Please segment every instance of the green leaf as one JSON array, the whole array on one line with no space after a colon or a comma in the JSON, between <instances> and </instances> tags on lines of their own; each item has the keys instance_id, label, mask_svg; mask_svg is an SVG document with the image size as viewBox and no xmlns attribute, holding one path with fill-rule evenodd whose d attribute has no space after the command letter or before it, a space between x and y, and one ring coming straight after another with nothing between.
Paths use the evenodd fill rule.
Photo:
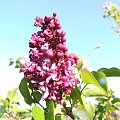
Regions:
<instances>
[{"instance_id":1,"label":"green leaf","mask_svg":"<svg viewBox=\"0 0 120 120\"><path fill-rule=\"evenodd\" d=\"M6 111L5 106L4 105L0 105L0 118Z\"/></svg>"},{"instance_id":2,"label":"green leaf","mask_svg":"<svg viewBox=\"0 0 120 120\"><path fill-rule=\"evenodd\" d=\"M58 114L55 115L55 120L63 120L64 116L63 115L58 113Z\"/></svg>"},{"instance_id":3,"label":"green leaf","mask_svg":"<svg viewBox=\"0 0 120 120\"><path fill-rule=\"evenodd\" d=\"M47 108L45 110L45 120L54 120L54 102L51 100L46 100L46 104Z\"/></svg>"},{"instance_id":4,"label":"green leaf","mask_svg":"<svg viewBox=\"0 0 120 120\"><path fill-rule=\"evenodd\" d=\"M34 98L35 103L39 103L40 100L42 96L40 92L38 91L34 91L32 94L32 95Z\"/></svg>"},{"instance_id":5,"label":"green leaf","mask_svg":"<svg viewBox=\"0 0 120 120\"><path fill-rule=\"evenodd\" d=\"M23 97L21 95L17 95L13 97L11 101L11 102L15 103L20 99Z\"/></svg>"},{"instance_id":6,"label":"green leaf","mask_svg":"<svg viewBox=\"0 0 120 120\"><path fill-rule=\"evenodd\" d=\"M20 61L21 58L18 58L16 61L15 69L16 68L21 68L22 67Z\"/></svg>"},{"instance_id":7,"label":"green leaf","mask_svg":"<svg viewBox=\"0 0 120 120\"><path fill-rule=\"evenodd\" d=\"M97 81L103 89L107 92L108 90L107 82L105 74L102 72L97 72L93 71L92 73L94 77L95 77Z\"/></svg>"},{"instance_id":8,"label":"green leaf","mask_svg":"<svg viewBox=\"0 0 120 120\"><path fill-rule=\"evenodd\" d=\"M73 105L75 101L78 100L79 100L80 104L83 104L81 98L81 92L77 85L76 85L74 89L72 89L72 91L70 95L70 96L73 101Z\"/></svg>"},{"instance_id":9,"label":"green leaf","mask_svg":"<svg viewBox=\"0 0 120 120\"><path fill-rule=\"evenodd\" d=\"M15 95L16 91L18 88L15 88L13 89L9 91L8 90L7 97L9 100L10 102Z\"/></svg>"},{"instance_id":10,"label":"green leaf","mask_svg":"<svg viewBox=\"0 0 120 120\"><path fill-rule=\"evenodd\" d=\"M7 98L4 100L4 104L6 108L7 106L8 108L10 100Z\"/></svg>"},{"instance_id":11,"label":"green leaf","mask_svg":"<svg viewBox=\"0 0 120 120\"><path fill-rule=\"evenodd\" d=\"M77 63L76 67L79 71L81 69L83 64L82 59L79 55L77 55L79 59L78 58L78 63Z\"/></svg>"},{"instance_id":12,"label":"green leaf","mask_svg":"<svg viewBox=\"0 0 120 120\"><path fill-rule=\"evenodd\" d=\"M105 94L98 88L89 88L87 89L82 92L83 94L84 95L88 97L101 96L105 96Z\"/></svg>"},{"instance_id":13,"label":"green leaf","mask_svg":"<svg viewBox=\"0 0 120 120\"><path fill-rule=\"evenodd\" d=\"M84 82L88 84L91 84L96 86L100 89L101 89L104 94L107 95L106 91L102 88L98 82L92 74L93 73L89 72L86 68L84 69L83 69L80 75L83 81Z\"/></svg>"},{"instance_id":14,"label":"green leaf","mask_svg":"<svg viewBox=\"0 0 120 120\"><path fill-rule=\"evenodd\" d=\"M9 60L9 66L13 65L14 61L11 57Z\"/></svg>"},{"instance_id":15,"label":"green leaf","mask_svg":"<svg viewBox=\"0 0 120 120\"><path fill-rule=\"evenodd\" d=\"M99 97L95 99L98 101L104 103L106 100L107 102L107 99L102 97Z\"/></svg>"},{"instance_id":16,"label":"green leaf","mask_svg":"<svg viewBox=\"0 0 120 120\"><path fill-rule=\"evenodd\" d=\"M119 110L116 106L112 105L113 106L107 105L106 108L107 111L109 111L113 110L111 111L115 110Z\"/></svg>"},{"instance_id":17,"label":"green leaf","mask_svg":"<svg viewBox=\"0 0 120 120\"><path fill-rule=\"evenodd\" d=\"M120 77L120 69L116 68L117 67L113 67L111 68L107 69L109 68L102 68L97 71L102 72L107 76L105 77Z\"/></svg>"},{"instance_id":18,"label":"green leaf","mask_svg":"<svg viewBox=\"0 0 120 120\"><path fill-rule=\"evenodd\" d=\"M34 120L45 120L44 114L44 110L40 107L38 106L34 106L32 109L32 113ZM51 120L50 118L49 120Z\"/></svg>"},{"instance_id":19,"label":"green leaf","mask_svg":"<svg viewBox=\"0 0 120 120\"><path fill-rule=\"evenodd\" d=\"M112 103L113 104L119 102L120 102L120 98L115 98L111 101Z\"/></svg>"},{"instance_id":20,"label":"green leaf","mask_svg":"<svg viewBox=\"0 0 120 120\"><path fill-rule=\"evenodd\" d=\"M30 92L28 88L28 84L27 86L28 80L25 78L23 78L20 83L19 88L19 89L21 93L24 98L25 102L30 105L33 103L33 99L31 97Z\"/></svg>"},{"instance_id":21,"label":"green leaf","mask_svg":"<svg viewBox=\"0 0 120 120\"><path fill-rule=\"evenodd\" d=\"M29 113L31 111L28 109L22 108L24 109L17 109L16 112L21 113Z\"/></svg>"},{"instance_id":22,"label":"green leaf","mask_svg":"<svg viewBox=\"0 0 120 120\"><path fill-rule=\"evenodd\" d=\"M19 88L19 89L21 93L24 98L30 98L31 97L30 94L27 83L28 83L28 80L25 78L23 78L20 83Z\"/></svg>"}]
</instances>

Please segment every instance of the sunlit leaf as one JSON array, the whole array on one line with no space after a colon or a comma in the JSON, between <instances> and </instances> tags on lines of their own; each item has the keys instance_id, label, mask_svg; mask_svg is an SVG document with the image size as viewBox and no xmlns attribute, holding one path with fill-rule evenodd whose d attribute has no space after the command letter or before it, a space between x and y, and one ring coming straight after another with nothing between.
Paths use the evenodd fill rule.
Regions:
<instances>
[{"instance_id":1,"label":"sunlit leaf","mask_svg":"<svg viewBox=\"0 0 120 120\"><path fill-rule=\"evenodd\" d=\"M87 84L91 84L96 86L100 89L101 89L104 94L107 95L106 91L102 88L98 82L92 74L93 73L89 72L86 68L84 69L83 69L80 75L84 83L85 82Z\"/></svg>"},{"instance_id":2,"label":"sunlit leaf","mask_svg":"<svg viewBox=\"0 0 120 120\"><path fill-rule=\"evenodd\" d=\"M9 106L10 101L7 97L4 101L4 104L6 108Z\"/></svg>"},{"instance_id":3,"label":"sunlit leaf","mask_svg":"<svg viewBox=\"0 0 120 120\"><path fill-rule=\"evenodd\" d=\"M83 94L84 95L89 97L100 96L105 96L105 94L98 88L89 88L87 89L82 92Z\"/></svg>"},{"instance_id":4,"label":"sunlit leaf","mask_svg":"<svg viewBox=\"0 0 120 120\"><path fill-rule=\"evenodd\" d=\"M17 95L13 97L11 101L11 102L15 103L20 99L23 97L21 95Z\"/></svg>"},{"instance_id":5,"label":"sunlit leaf","mask_svg":"<svg viewBox=\"0 0 120 120\"><path fill-rule=\"evenodd\" d=\"M82 59L78 54L78 59L79 57L78 62L77 64L76 67L79 71L81 69L83 64Z\"/></svg>"},{"instance_id":6,"label":"sunlit leaf","mask_svg":"<svg viewBox=\"0 0 120 120\"><path fill-rule=\"evenodd\" d=\"M37 106L34 106L32 109L32 113L34 120L45 120L44 111L41 107ZM49 120L51 120L50 118Z\"/></svg>"},{"instance_id":7,"label":"sunlit leaf","mask_svg":"<svg viewBox=\"0 0 120 120\"><path fill-rule=\"evenodd\" d=\"M107 105L106 106L106 110L109 111L114 110L118 110L118 108L116 106L112 105L113 106Z\"/></svg>"},{"instance_id":8,"label":"sunlit leaf","mask_svg":"<svg viewBox=\"0 0 120 120\"><path fill-rule=\"evenodd\" d=\"M13 89L9 91L8 90L7 97L9 100L9 101L13 99L12 98L15 96L16 90L19 88L15 88Z\"/></svg>"}]
</instances>

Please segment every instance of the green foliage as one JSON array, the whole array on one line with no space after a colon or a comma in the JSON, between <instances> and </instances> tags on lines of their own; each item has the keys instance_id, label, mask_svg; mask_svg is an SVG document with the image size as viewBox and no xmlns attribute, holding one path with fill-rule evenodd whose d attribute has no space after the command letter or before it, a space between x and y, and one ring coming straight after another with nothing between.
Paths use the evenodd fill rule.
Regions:
<instances>
[{"instance_id":1,"label":"green foliage","mask_svg":"<svg viewBox=\"0 0 120 120\"><path fill-rule=\"evenodd\" d=\"M105 77L120 77L120 69L116 68L117 67L113 67L111 68L107 69L109 68L102 68L97 71L102 72L107 76Z\"/></svg>"},{"instance_id":2,"label":"green foliage","mask_svg":"<svg viewBox=\"0 0 120 120\"><path fill-rule=\"evenodd\" d=\"M32 113L34 120L44 120L45 118L44 114L44 110L40 107L38 106L34 106L32 109Z\"/></svg>"},{"instance_id":3,"label":"green foliage","mask_svg":"<svg viewBox=\"0 0 120 120\"><path fill-rule=\"evenodd\" d=\"M5 107L4 105L0 105L0 117L6 112Z\"/></svg>"},{"instance_id":4,"label":"green foliage","mask_svg":"<svg viewBox=\"0 0 120 120\"><path fill-rule=\"evenodd\" d=\"M83 69L83 71L81 72L80 76L81 76L82 79L84 83L85 82L86 84L91 84L97 86L104 93L104 95L107 95L106 88L104 88L101 86L101 84L99 84L100 81L103 80L103 74L101 79L101 76L100 76L101 74L99 75L99 73L94 74L95 75L95 77L93 76L91 72L89 72L86 68L85 69ZM95 77L97 77L95 78ZM105 76L104 76L105 77ZM96 78L97 78L97 79ZM98 81L99 81L99 82ZM106 86L107 87L107 86Z\"/></svg>"},{"instance_id":5,"label":"green foliage","mask_svg":"<svg viewBox=\"0 0 120 120\"><path fill-rule=\"evenodd\" d=\"M45 110L45 120L55 120L54 111L54 102L51 100L46 100L46 104L47 108Z\"/></svg>"},{"instance_id":6,"label":"green foliage","mask_svg":"<svg viewBox=\"0 0 120 120\"><path fill-rule=\"evenodd\" d=\"M9 101L12 100L15 95L16 91L18 88L15 88L9 91L8 92L7 97Z\"/></svg>"},{"instance_id":7,"label":"green foliage","mask_svg":"<svg viewBox=\"0 0 120 120\"><path fill-rule=\"evenodd\" d=\"M14 63L14 61L11 57L9 60L9 66L13 65Z\"/></svg>"},{"instance_id":8,"label":"green foliage","mask_svg":"<svg viewBox=\"0 0 120 120\"><path fill-rule=\"evenodd\" d=\"M19 108L19 103L20 105L19 100L19 98L20 100L22 96L20 96L17 92L17 88L15 88L13 89L8 91L7 96L4 101L1 96L0 103L0 117L3 118L8 118L18 120L23 118L27 118L27 116L30 117L30 110L26 109L23 109Z\"/></svg>"},{"instance_id":9,"label":"green foliage","mask_svg":"<svg viewBox=\"0 0 120 120\"><path fill-rule=\"evenodd\" d=\"M76 85L74 89L72 89L72 91L70 95L71 98L73 102L73 105L76 105L79 100L79 103L83 104L81 98L81 93L80 88Z\"/></svg>"},{"instance_id":10,"label":"green foliage","mask_svg":"<svg viewBox=\"0 0 120 120\"><path fill-rule=\"evenodd\" d=\"M105 96L105 94L98 88L88 88L84 90L83 93L84 96L91 97L101 96Z\"/></svg>"},{"instance_id":11,"label":"green foliage","mask_svg":"<svg viewBox=\"0 0 120 120\"><path fill-rule=\"evenodd\" d=\"M34 91L33 93L32 91L32 95L34 99L35 104L36 103L40 103L39 102L42 96L40 92L38 91Z\"/></svg>"},{"instance_id":12,"label":"green foliage","mask_svg":"<svg viewBox=\"0 0 120 120\"><path fill-rule=\"evenodd\" d=\"M106 77L104 73L102 72L97 72L93 71L92 73L93 75L96 79L100 86L107 92L108 88Z\"/></svg>"},{"instance_id":13,"label":"green foliage","mask_svg":"<svg viewBox=\"0 0 120 120\"><path fill-rule=\"evenodd\" d=\"M107 91L109 92L109 97L104 97L106 96L102 97L98 97L95 99L99 102L98 103L95 108L96 109L95 114L95 118L102 119L106 118L109 119L110 119L110 117L113 111L118 110L117 105L116 103L120 101L120 99L115 97L112 90Z\"/></svg>"},{"instance_id":14,"label":"green foliage","mask_svg":"<svg viewBox=\"0 0 120 120\"><path fill-rule=\"evenodd\" d=\"M30 90L28 86L28 80L25 78L23 78L20 83L19 88L19 89L21 93L24 98L25 102L30 105L33 103L33 99L32 99L30 94Z\"/></svg>"},{"instance_id":15,"label":"green foliage","mask_svg":"<svg viewBox=\"0 0 120 120\"><path fill-rule=\"evenodd\" d=\"M63 115L58 113L58 114L55 115L55 120L63 120L64 118L64 116Z\"/></svg>"}]
</instances>

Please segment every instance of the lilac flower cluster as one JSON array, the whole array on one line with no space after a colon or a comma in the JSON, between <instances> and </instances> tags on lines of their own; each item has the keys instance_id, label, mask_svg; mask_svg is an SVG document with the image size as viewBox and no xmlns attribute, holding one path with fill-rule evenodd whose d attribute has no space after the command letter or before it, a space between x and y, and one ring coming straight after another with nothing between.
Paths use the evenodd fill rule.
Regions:
<instances>
[{"instance_id":1,"label":"lilac flower cluster","mask_svg":"<svg viewBox=\"0 0 120 120\"><path fill-rule=\"evenodd\" d=\"M41 28L37 33L34 33L29 41L29 45L30 49L29 54L30 61L26 61L22 62L22 71L24 72L24 76L32 82L33 88L39 90L42 94L42 99L51 99L55 100L61 104L63 92L64 93L69 94L71 93L71 89L74 88L75 85L79 83L79 81L75 76L77 70L75 67L79 58L76 55L68 53L68 48L66 47L66 43L65 32L61 30L61 26L56 14L57 13L53 13L53 16L45 16L44 20L41 17L37 16L34 25Z\"/></svg>"}]
</instances>

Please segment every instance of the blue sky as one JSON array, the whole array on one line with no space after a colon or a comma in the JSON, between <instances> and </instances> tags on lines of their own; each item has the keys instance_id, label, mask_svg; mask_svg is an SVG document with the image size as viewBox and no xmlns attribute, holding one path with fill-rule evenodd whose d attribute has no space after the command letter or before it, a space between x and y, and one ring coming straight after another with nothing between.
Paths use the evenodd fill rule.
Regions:
<instances>
[{"instance_id":1,"label":"blue sky","mask_svg":"<svg viewBox=\"0 0 120 120\"><path fill-rule=\"evenodd\" d=\"M120 67L120 57L119 53L120 49L120 37L115 33L111 27L112 27L112 25L108 19L104 19L103 16L103 11L102 7L105 2L105 0L98 0L100 1L94 0L91 1L89 0L37 0L2 0L0 4L0 42L1 46L0 47L0 53L1 57L0 62L0 66L5 69L5 70L1 70L1 75L3 75L2 79L6 74L6 69L4 68L8 66L8 59L12 57L13 58L17 58L21 56L25 53L27 54L29 50L28 43L32 33L37 32L38 28L34 27L33 25L35 18L37 15L43 17L47 15L50 16L53 12L57 12L59 20L60 20L62 28L67 34L66 36L67 38L67 45L69 49L69 51L74 52L81 55L81 57L85 60L88 65L90 69L95 70L102 67L111 67L113 66ZM99 44L103 47L95 51L94 52L94 48ZM112 0L113 3L117 3L120 7L120 0ZM7 68L7 72L9 71Z\"/></svg>"},{"instance_id":2,"label":"blue sky","mask_svg":"<svg viewBox=\"0 0 120 120\"><path fill-rule=\"evenodd\" d=\"M33 24L34 20L37 15L44 17L46 15L52 15L53 12L56 11L58 15L58 17L61 23L63 30L67 32L67 46L69 47L69 51L75 52L81 55L83 59L85 59L90 67L90 68L95 69L102 67L120 66L119 62L120 60L119 52L120 48L120 40L119 36L115 33L111 27L112 25L108 19L104 19L103 17L103 13L102 6L104 4L105 0L100 0L99 2L95 0L91 1L85 0L76 0L72 1L64 0L29 0L22 0L18 1L14 0L8 1L9 0L5 0L1 2L0 9L1 16L0 25L0 37L1 45L0 49L1 59L3 61L7 60L11 57L15 58L20 57L23 53L28 53L29 49L28 46L28 42L33 32L37 32L38 28L34 27ZM102 48L98 50L94 53L94 49L98 44L102 45ZM116 4L120 5L119 0L114 0L113 3L118 3ZM92 57L88 55L93 54Z\"/></svg>"}]
</instances>

